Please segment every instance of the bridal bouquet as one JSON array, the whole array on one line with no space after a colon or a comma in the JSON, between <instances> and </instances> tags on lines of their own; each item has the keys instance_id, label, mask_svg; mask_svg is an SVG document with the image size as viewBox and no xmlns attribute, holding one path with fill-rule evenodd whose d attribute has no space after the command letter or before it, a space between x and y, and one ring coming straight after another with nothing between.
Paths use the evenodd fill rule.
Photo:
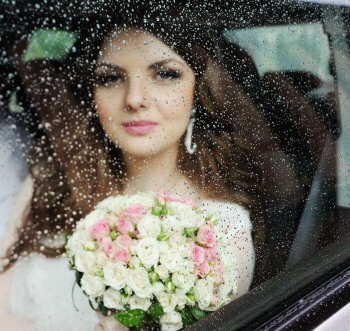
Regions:
<instances>
[{"instance_id":1,"label":"bridal bouquet","mask_svg":"<svg viewBox=\"0 0 350 331\"><path fill-rule=\"evenodd\" d=\"M221 241L217 218L194 206L193 202L164 194L140 193L135 195L110 197L99 203L94 210L78 223L75 232L68 239L66 247L66 255L72 269L76 271L78 283L94 306L103 314L113 314L116 320L130 328L145 328L149 325L160 325L162 330L178 330L203 318L211 311L216 310L233 299L236 289L235 259Z\"/></svg>"}]
</instances>

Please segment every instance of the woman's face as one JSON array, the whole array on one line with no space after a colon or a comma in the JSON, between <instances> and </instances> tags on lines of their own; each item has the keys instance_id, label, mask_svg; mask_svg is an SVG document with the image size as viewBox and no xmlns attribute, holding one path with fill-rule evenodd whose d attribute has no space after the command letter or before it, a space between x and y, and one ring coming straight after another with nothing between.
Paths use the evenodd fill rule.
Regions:
<instances>
[{"instance_id":1,"label":"woman's face","mask_svg":"<svg viewBox=\"0 0 350 331\"><path fill-rule=\"evenodd\" d=\"M121 148L123 152L133 156L144 157L156 154L169 149L178 147L180 138L185 132L190 116L193 103L195 84L195 77L193 71L185 61L158 38L151 34L140 30L132 29L112 35L104 41L96 66L96 87L94 93L94 100L99 119L105 132L114 144Z\"/></svg>"}]
</instances>

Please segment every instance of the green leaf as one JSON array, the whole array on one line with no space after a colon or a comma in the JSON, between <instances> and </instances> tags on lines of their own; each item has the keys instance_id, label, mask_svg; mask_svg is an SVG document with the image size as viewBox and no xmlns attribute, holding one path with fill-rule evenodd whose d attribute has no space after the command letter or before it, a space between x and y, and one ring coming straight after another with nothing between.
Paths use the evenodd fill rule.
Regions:
<instances>
[{"instance_id":1,"label":"green leaf","mask_svg":"<svg viewBox=\"0 0 350 331\"><path fill-rule=\"evenodd\" d=\"M142 323L144 319L146 312L141 309L132 309L134 310L129 310L125 312L121 312L114 314L114 318L118 321L124 325L128 327L139 327Z\"/></svg>"},{"instance_id":2,"label":"green leaf","mask_svg":"<svg viewBox=\"0 0 350 331\"><path fill-rule=\"evenodd\" d=\"M155 207L153 207L152 210L152 215L156 216L160 216L161 211L162 210Z\"/></svg>"},{"instance_id":3,"label":"green leaf","mask_svg":"<svg viewBox=\"0 0 350 331\"><path fill-rule=\"evenodd\" d=\"M148 313L152 318L159 319L164 313L163 309L159 302L157 300L156 302L152 304L152 306L148 309Z\"/></svg>"},{"instance_id":4,"label":"green leaf","mask_svg":"<svg viewBox=\"0 0 350 331\"><path fill-rule=\"evenodd\" d=\"M75 257L71 251L72 250L67 249L66 251L66 255L69 265L69 269L71 270L75 270Z\"/></svg>"},{"instance_id":5,"label":"green leaf","mask_svg":"<svg viewBox=\"0 0 350 331\"><path fill-rule=\"evenodd\" d=\"M103 268L99 268L95 273L96 276L103 278L104 276Z\"/></svg>"},{"instance_id":6,"label":"green leaf","mask_svg":"<svg viewBox=\"0 0 350 331\"><path fill-rule=\"evenodd\" d=\"M112 230L110 234L111 239L114 240L117 238L118 234L115 230Z\"/></svg>"},{"instance_id":7,"label":"green leaf","mask_svg":"<svg viewBox=\"0 0 350 331\"><path fill-rule=\"evenodd\" d=\"M194 294L190 293L187 293L186 296L187 300L187 304L189 305L193 305L192 306L196 303L195 302Z\"/></svg>"},{"instance_id":8,"label":"green leaf","mask_svg":"<svg viewBox=\"0 0 350 331\"><path fill-rule=\"evenodd\" d=\"M77 284L81 287L81 280L83 276L83 273L78 271L76 271L75 276Z\"/></svg>"},{"instance_id":9,"label":"green leaf","mask_svg":"<svg viewBox=\"0 0 350 331\"><path fill-rule=\"evenodd\" d=\"M104 305L103 300L101 300L100 302L99 300L98 307L99 308L97 308L99 312L101 312L103 316L107 316L108 312L108 310Z\"/></svg>"},{"instance_id":10,"label":"green leaf","mask_svg":"<svg viewBox=\"0 0 350 331\"><path fill-rule=\"evenodd\" d=\"M194 307L190 308L191 313L193 316L197 321L202 319L206 317L207 315L207 313L206 312L202 310L197 307Z\"/></svg>"},{"instance_id":11,"label":"green leaf","mask_svg":"<svg viewBox=\"0 0 350 331\"><path fill-rule=\"evenodd\" d=\"M185 233L183 234L187 237L191 237L195 235L196 235L198 229L196 228L185 228L183 233Z\"/></svg>"},{"instance_id":12,"label":"green leaf","mask_svg":"<svg viewBox=\"0 0 350 331\"><path fill-rule=\"evenodd\" d=\"M87 245L83 245L83 249L86 251L91 252L95 251L96 247L97 249L97 244L94 242L88 242Z\"/></svg>"},{"instance_id":13,"label":"green leaf","mask_svg":"<svg viewBox=\"0 0 350 331\"><path fill-rule=\"evenodd\" d=\"M174 293L176 288L175 284L170 280L172 279L167 279L169 280L166 280L164 285L165 287L166 292L170 293Z\"/></svg>"},{"instance_id":14,"label":"green leaf","mask_svg":"<svg viewBox=\"0 0 350 331\"><path fill-rule=\"evenodd\" d=\"M153 284L159 280L159 278L158 274L154 271L150 271L149 273L148 271L148 276L151 283L152 284Z\"/></svg>"},{"instance_id":15,"label":"green leaf","mask_svg":"<svg viewBox=\"0 0 350 331\"><path fill-rule=\"evenodd\" d=\"M169 237L169 235L164 232L161 232L159 236L156 238L160 241L164 241L168 239Z\"/></svg>"},{"instance_id":16,"label":"green leaf","mask_svg":"<svg viewBox=\"0 0 350 331\"><path fill-rule=\"evenodd\" d=\"M67 245L67 244L71 236L72 235L65 234L64 238L65 244L66 247Z\"/></svg>"},{"instance_id":17,"label":"green leaf","mask_svg":"<svg viewBox=\"0 0 350 331\"><path fill-rule=\"evenodd\" d=\"M164 216L166 216L168 213L168 211L165 206L162 206L161 211L160 209L160 214Z\"/></svg>"},{"instance_id":18,"label":"green leaf","mask_svg":"<svg viewBox=\"0 0 350 331\"><path fill-rule=\"evenodd\" d=\"M188 326L196 322L196 320L189 309L187 308L184 309L179 311L179 312L181 315L184 326Z\"/></svg>"}]
</instances>

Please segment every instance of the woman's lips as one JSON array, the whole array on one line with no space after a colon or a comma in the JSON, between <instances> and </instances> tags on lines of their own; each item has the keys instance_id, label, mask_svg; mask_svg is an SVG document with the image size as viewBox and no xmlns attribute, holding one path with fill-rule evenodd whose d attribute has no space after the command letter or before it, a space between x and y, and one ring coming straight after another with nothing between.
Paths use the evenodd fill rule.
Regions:
<instances>
[{"instance_id":1,"label":"woman's lips","mask_svg":"<svg viewBox=\"0 0 350 331\"><path fill-rule=\"evenodd\" d=\"M159 124L158 123L150 121L131 121L127 122L121 123L126 132L132 135L144 135L152 131L155 126Z\"/></svg>"}]
</instances>

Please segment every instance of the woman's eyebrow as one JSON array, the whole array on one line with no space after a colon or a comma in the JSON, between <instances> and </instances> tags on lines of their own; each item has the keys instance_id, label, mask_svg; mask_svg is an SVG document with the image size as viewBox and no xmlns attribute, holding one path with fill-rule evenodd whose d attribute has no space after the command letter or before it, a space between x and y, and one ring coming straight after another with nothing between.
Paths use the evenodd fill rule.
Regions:
<instances>
[{"instance_id":1,"label":"woman's eyebrow","mask_svg":"<svg viewBox=\"0 0 350 331\"><path fill-rule=\"evenodd\" d=\"M165 59L167 60L163 60L155 62L150 65L149 66L150 69L157 69L167 64L172 62L177 64L181 66L185 65L180 61L176 59ZM101 68L104 69L111 69L117 71L121 71L124 69L118 66L118 65L106 62L101 62L96 65L96 70Z\"/></svg>"},{"instance_id":2,"label":"woman's eyebrow","mask_svg":"<svg viewBox=\"0 0 350 331\"><path fill-rule=\"evenodd\" d=\"M122 68L117 65L105 62L101 62L96 65L96 69L102 68L105 69L110 69L118 71L124 70Z\"/></svg>"},{"instance_id":3,"label":"woman's eyebrow","mask_svg":"<svg viewBox=\"0 0 350 331\"><path fill-rule=\"evenodd\" d=\"M174 59L167 59L165 60L164 60L157 62L151 64L150 67L150 68L155 69L156 67L156 69L165 65L171 62L174 62L180 65L184 65L183 64L181 61Z\"/></svg>"}]
</instances>

